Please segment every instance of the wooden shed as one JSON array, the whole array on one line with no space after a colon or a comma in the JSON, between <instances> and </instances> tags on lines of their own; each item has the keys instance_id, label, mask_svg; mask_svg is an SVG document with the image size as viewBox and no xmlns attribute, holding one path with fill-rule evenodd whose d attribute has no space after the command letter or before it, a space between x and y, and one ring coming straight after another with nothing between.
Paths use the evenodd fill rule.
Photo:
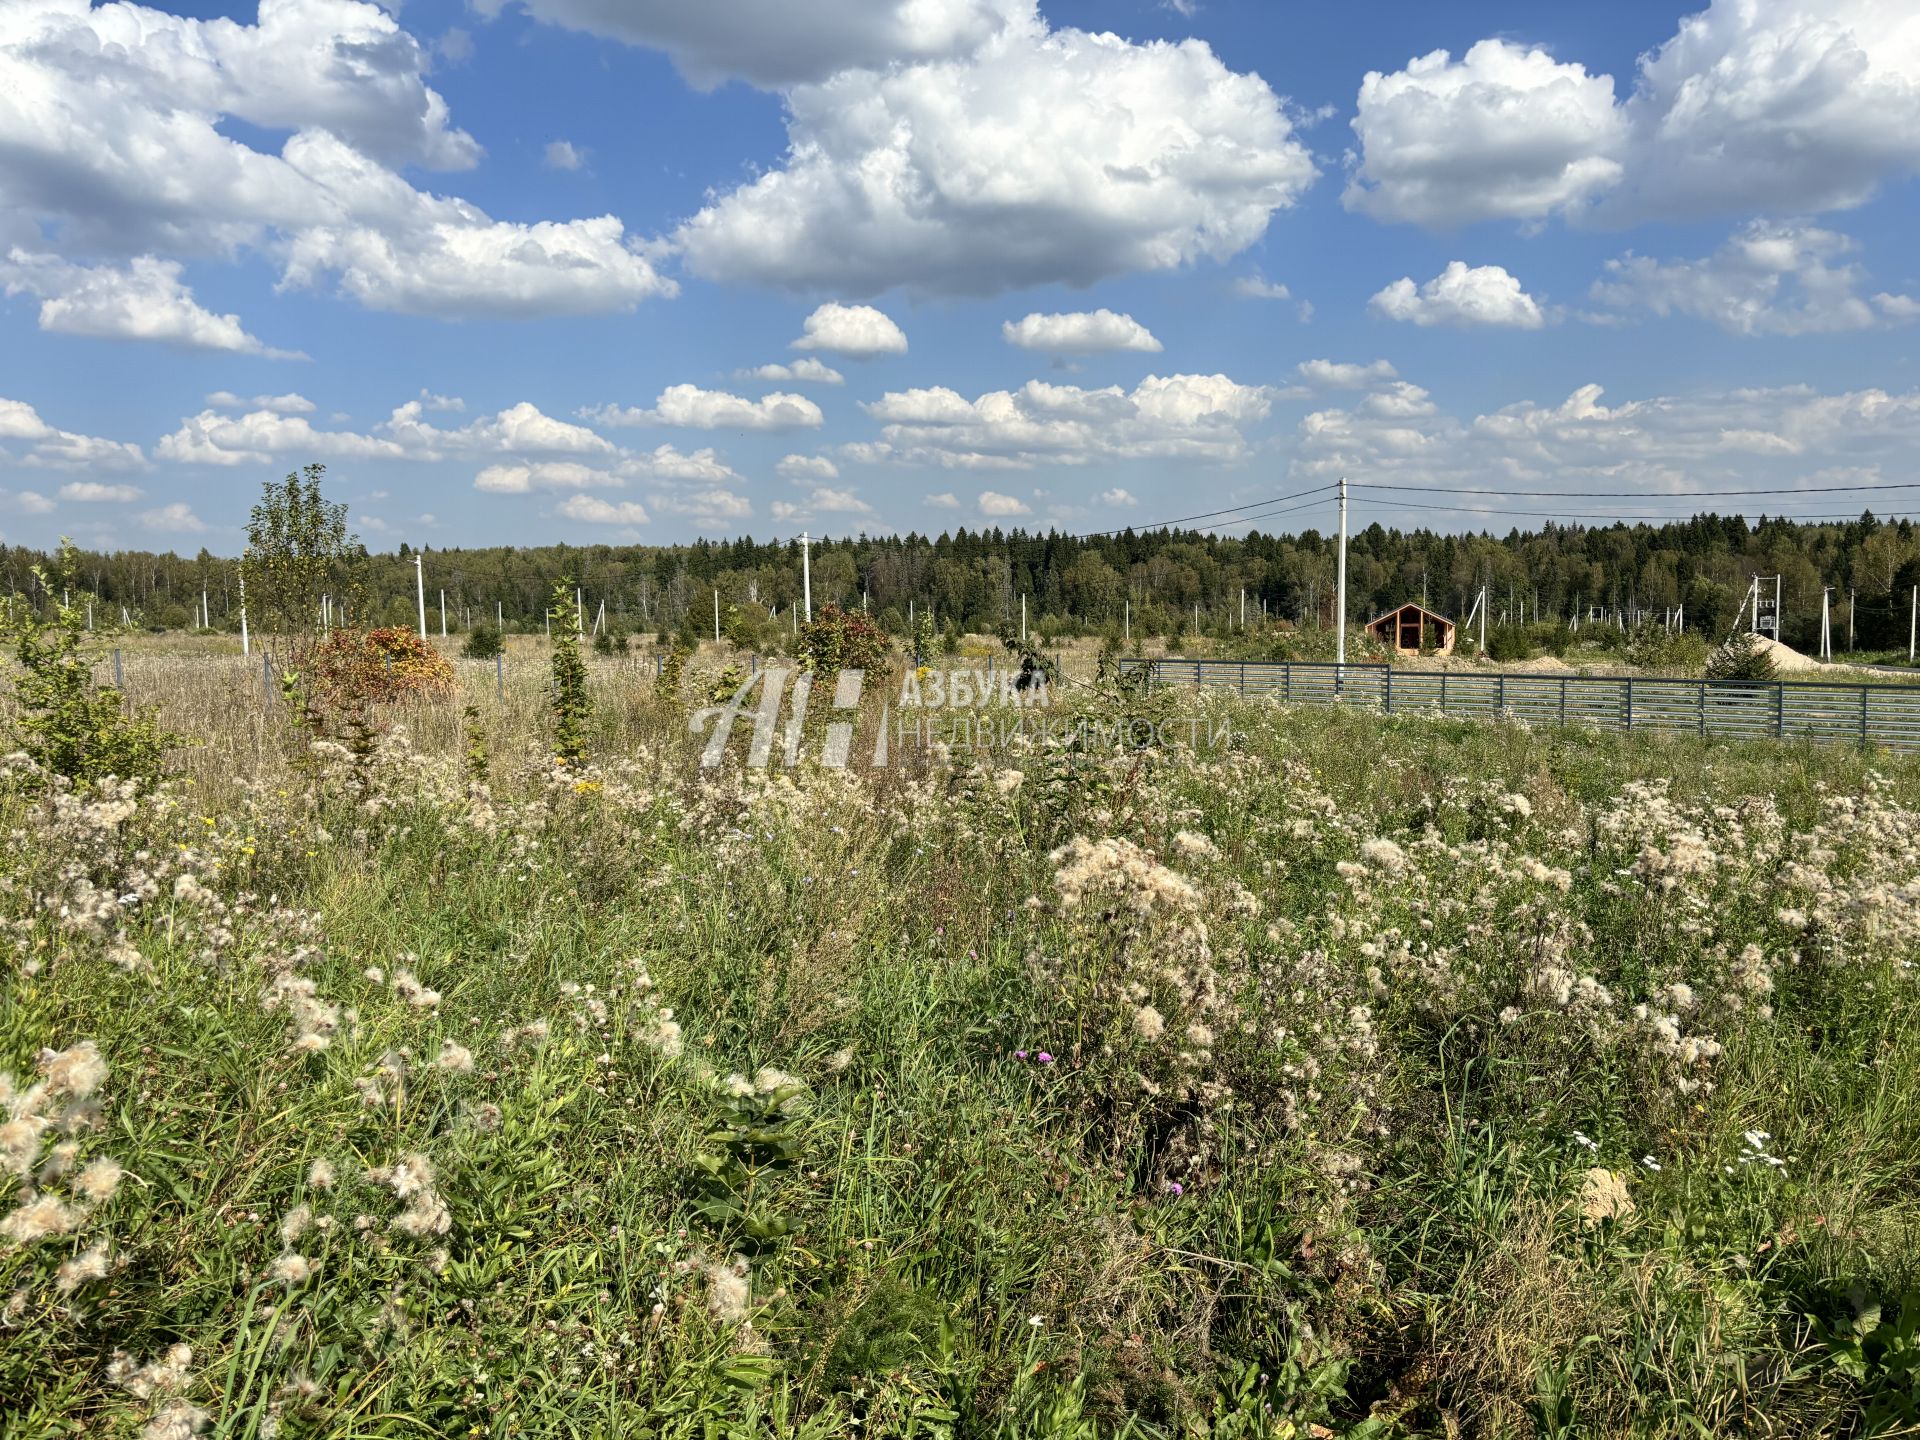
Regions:
<instances>
[{"instance_id":1,"label":"wooden shed","mask_svg":"<svg viewBox=\"0 0 1920 1440\"><path fill-rule=\"evenodd\" d=\"M1401 653L1418 653L1422 648L1423 636L1433 653L1447 655L1454 651L1457 626L1453 621L1416 603L1409 602L1368 622L1366 629L1391 650Z\"/></svg>"}]
</instances>

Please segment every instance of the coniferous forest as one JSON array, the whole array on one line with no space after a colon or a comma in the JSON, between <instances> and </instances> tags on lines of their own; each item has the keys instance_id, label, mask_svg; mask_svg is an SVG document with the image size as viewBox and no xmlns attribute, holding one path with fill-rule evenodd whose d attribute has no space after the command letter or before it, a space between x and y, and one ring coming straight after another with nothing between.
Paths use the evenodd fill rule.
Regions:
<instances>
[{"instance_id":1,"label":"coniferous forest","mask_svg":"<svg viewBox=\"0 0 1920 1440\"><path fill-rule=\"evenodd\" d=\"M1485 586L1494 622L1683 615L1685 628L1711 637L1731 629L1754 576L1780 576L1783 640L1806 649L1817 641L1823 587L1831 587L1833 625L1852 625L1860 649L1905 646L1913 587L1920 582L1920 532L1908 518L1884 523L1866 512L1856 521L1829 524L1710 515L1658 525L1548 526L1496 536L1368 526L1349 537L1349 618L1356 621L1409 598L1462 618ZM904 634L914 613L931 605L940 627L989 632L1016 621L1025 595L1030 623L1055 636L1127 631L1132 638L1230 630L1246 617L1306 626L1331 621L1336 542L1329 533L1217 535L1188 530L1142 530L1092 536L962 527L950 532L815 540L810 554L813 602L866 607L886 628ZM438 630L443 590L450 634L500 618L509 631L540 627L554 580L567 575L580 585L590 625L605 605L604 626L627 632L711 634L716 589L724 625L748 636L785 616L802 592L800 542L741 539L664 546L610 545L425 549L422 553L430 627ZM81 552L78 578L108 611L102 621L171 630L205 623L218 630L238 627L238 559L202 551L192 556L139 551ZM339 582L349 620L410 625L416 616L414 552L404 544L396 552L366 553ZM25 596L44 553L0 546L0 566L11 593Z\"/></svg>"}]
</instances>

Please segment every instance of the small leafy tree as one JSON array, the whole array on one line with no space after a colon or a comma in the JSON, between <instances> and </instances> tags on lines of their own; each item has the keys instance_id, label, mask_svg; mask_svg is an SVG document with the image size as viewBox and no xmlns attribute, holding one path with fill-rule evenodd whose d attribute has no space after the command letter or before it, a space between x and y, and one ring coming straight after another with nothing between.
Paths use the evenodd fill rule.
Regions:
<instances>
[{"instance_id":1,"label":"small leafy tree","mask_svg":"<svg viewBox=\"0 0 1920 1440\"><path fill-rule=\"evenodd\" d=\"M864 612L844 610L831 602L822 606L814 619L801 627L798 636L798 652L817 676L832 676L844 668L872 671L880 669L886 661L890 645L885 634Z\"/></svg>"},{"instance_id":2,"label":"small leafy tree","mask_svg":"<svg viewBox=\"0 0 1920 1440\"><path fill-rule=\"evenodd\" d=\"M267 482L247 524L248 545L242 564L249 605L263 635L284 637L296 665L304 662L319 631L322 598L365 552L347 528L347 505L326 500L320 484L326 468L317 463L288 474L282 482Z\"/></svg>"},{"instance_id":3,"label":"small leafy tree","mask_svg":"<svg viewBox=\"0 0 1920 1440\"><path fill-rule=\"evenodd\" d=\"M97 656L88 652L84 597L79 605L71 603L77 556L71 542L63 538L54 575L35 565L32 573L44 592L56 600L52 621L44 620L31 606L9 607L1 627L23 671L14 681L18 712L12 722L15 743L47 771L84 785L108 777L151 780L158 777L166 751L182 739L159 728L152 707L129 710L117 688L97 685L92 678Z\"/></svg>"},{"instance_id":4,"label":"small leafy tree","mask_svg":"<svg viewBox=\"0 0 1920 1440\"><path fill-rule=\"evenodd\" d=\"M746 678L738 662L729 661L711 683L709 690L710 703L720 705L730 701Z\"/></svg>"},{"instance_id":5,"label":"small leafy tree","mask_svg":"<svg viewBox=\"0 0 1920 1440\"><path fill-rule=\"evenodd\" d=\"M1015 688L1022 691L1038 686L1050 684L1058 679L1057 666L1044 655L1038 634L1024 640L1010 623L1002 626L999 638L1003 647L1019 668L1014 683Z\"/></svg>"},{"instance_id":6,"label":"small leafy tree","mask_svg":"<svg viewBox=\"0 0 1920 1440\"><path fill-rule=\"evenodd\" d=\"M570 578L562 578L553 589L548 614L552 636L552 688L550 700L554 723L554 755L563 764L574 765L584 761L586 754L586 724L591 708L585 666L581 653L581 625Z\"/></svg>"},{"instance_id":7,"label":"small leafy tree","mask_svg":"<svg viewBox=\"0 0 1920 1440\"><path fill-rule=\"evenodd\" d=\"M674 702L679 699L686 661L692 652L676 641L670 645L662 657L655 684L656 694Z\"/></svg>"}]
</instances>

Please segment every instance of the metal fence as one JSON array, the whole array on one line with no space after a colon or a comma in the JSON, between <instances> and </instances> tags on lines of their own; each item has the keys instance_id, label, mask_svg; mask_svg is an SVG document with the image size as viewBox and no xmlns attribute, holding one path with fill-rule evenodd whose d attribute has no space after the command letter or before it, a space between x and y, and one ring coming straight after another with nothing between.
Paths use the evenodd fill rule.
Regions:
<instances>
[{"instance_id":1,"label":"metal fence","mask_svg":"<svg viewBox=\"0 0 1920 1440\"><path fill-rule=\"evenodd\" d=\"M1384 665L1168 659L1121 661L1122 672L1147 668L1150 684L1224 685L1249 696L1269 696L1287 703L1347 704L1377 707L1389 713L1433 712L1483 718L1510 716L1535 725L1587 725L1605 729L1680 732L1737 738L1814 739L1920 750L1920 687L1797 681L1708 681L1665 678L1408 670Z\"/></svg>"}]
</instances>

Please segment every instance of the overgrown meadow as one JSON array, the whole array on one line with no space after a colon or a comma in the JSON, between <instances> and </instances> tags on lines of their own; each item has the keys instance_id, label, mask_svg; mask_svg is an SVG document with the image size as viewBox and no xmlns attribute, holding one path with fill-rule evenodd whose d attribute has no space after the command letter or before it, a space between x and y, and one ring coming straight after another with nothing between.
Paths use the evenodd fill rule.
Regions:
<instances>
[{"instance_id":1,"label":"overgrown meadow","mask_svg":"<svg viewBox=\"0 0 1920 1440\"><path fill-rule=\"evenodd\" d=\"M159 718L192 735L159 785L67 784L17 755L0 779L0 1071L0 1434L7 1436L1373 1436L1910 1434L1920 1422L1920 994L1920 762L1837 747L1731 746L1064 687L1058 705L1098 717L1208 717L1146 748L1038 743L985 755L913 749L884 769L698 767L689 704L627 667L597 668L583 763L556 765L537 671L523 664L503 704L477 665L449 699L382 708L367 734L319 739L261 700L259 673L185 661Z\"/></svg>"}]
</instances>

